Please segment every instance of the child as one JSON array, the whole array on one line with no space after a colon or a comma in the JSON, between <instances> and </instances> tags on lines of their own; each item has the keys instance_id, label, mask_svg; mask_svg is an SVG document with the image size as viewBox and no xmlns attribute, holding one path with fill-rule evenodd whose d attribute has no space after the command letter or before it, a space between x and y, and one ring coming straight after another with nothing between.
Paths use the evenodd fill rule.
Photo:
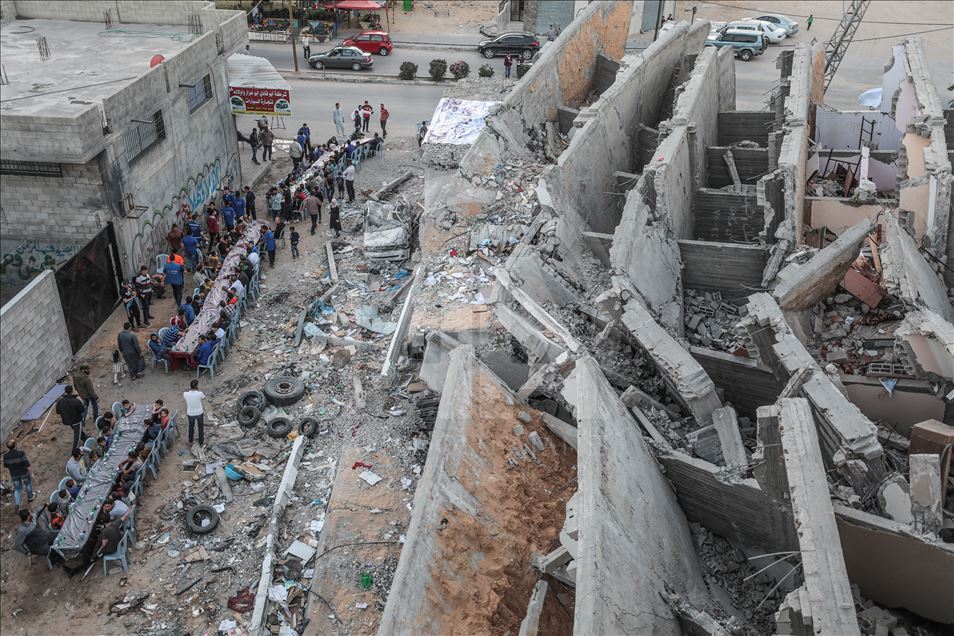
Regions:
<instances>
[{"instance_id":1,"label":"child","mask_svg":"<svg viewBox=\"0 0 954 636\"><path fill-rule=\"evenodd\" d=\"M113 355L113 362L112 366L113 378L113 384L118 385L121 378L125 377L125 367L120 353L118 350L114 350Z\"/></svg>"},{"instance_id":2,"label":"child","mask_svg":"<svg viewBox=\"0 0 954 636\"><path fill-rule=\"evenodd\" d=\"M290 237L292 259L296 259L299 255L298 247L300 239L300 234L295 230L297 229L293 226L290 228L291 232Z\"/></svg>"}]
</instances>

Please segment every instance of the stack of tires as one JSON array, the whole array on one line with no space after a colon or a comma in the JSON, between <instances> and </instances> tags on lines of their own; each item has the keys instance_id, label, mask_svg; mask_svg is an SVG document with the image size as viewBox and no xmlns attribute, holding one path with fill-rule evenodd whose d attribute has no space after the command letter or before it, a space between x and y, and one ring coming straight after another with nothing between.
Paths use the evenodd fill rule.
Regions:
<instances>
[{"instance_id":1,"label":"stack of tires","mask_svg":"<svg viewBox=\"0 0 954 636\"><path fill-rule=\"evenodd\" d=\"M254 390L243 393L238 399L238 424L245 429L253 429L262 419L262 413L268 405L279 407L290 406L298 402L304 395L306 390L303 381L289 376L278 376L267 381L262 391ZM266 431L270 437L280 438L286 436L294 429L294 424L290 418L283 416L277 416L266 420ZM303 418L298 425L299 433L310 438L318 434L319 422L313 418Z\"/></svg>"}]
</instances>

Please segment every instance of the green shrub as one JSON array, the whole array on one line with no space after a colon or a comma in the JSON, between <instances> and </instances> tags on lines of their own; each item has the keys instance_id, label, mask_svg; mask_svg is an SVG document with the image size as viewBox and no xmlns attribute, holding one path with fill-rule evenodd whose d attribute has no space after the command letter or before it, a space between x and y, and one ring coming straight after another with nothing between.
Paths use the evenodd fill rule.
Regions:
<instances>
[{"instance_id":1,"label":"green shrub","mask_svg":"<svg viewBox=\"0 0 954 636\"><path fill-rule=\"evenodd\" d=\"M403 62L400 66L399 74L398 75L400 79L406 80L410 80L415 78L416 73L418 69L418 65L411 62Z\"/></svg>"},{"instance_id":2,"label":"green shrub","mask_svg":"<svg viewBox=\"0 0 954 636\"><path fill-rule=\"evenodd\" d=\"M489 64L483 64L478 70L478 77L492 77L494 74L494 68Z\"/></svg>"},{"instance_id":3,"label":"green shrub","mask_svg":"<svg viewBox=\"0 0 954 636\"><path fill-rule=\"evenodd\" d=\"M524 63L519 63L516 68L516 75L517 79L521 78L528 72L532 65Z\"/></svg>"},{"instance_id":4,"label":"green shrub","mask_svg":"<svg viewBox=\"0 0 954 636\"><path fill-rule=\"evenodd\" d=\"M468 76L470 71L469 64L464 61L459 61L450 65L449 69L454 78L458 80Z\"/></svg>"},{"instance_id":5,"label":"green shrub","mask_svg":"<svg viewBox=\"0 0 954 636\"><path fill-rule=\"evenodd\" d=\"M429 71L431 78L435 81L439 81L443 79L446 73L448 66L446 60L442 59L435 59L430 62Z\"/></svg>"}]
</instances>

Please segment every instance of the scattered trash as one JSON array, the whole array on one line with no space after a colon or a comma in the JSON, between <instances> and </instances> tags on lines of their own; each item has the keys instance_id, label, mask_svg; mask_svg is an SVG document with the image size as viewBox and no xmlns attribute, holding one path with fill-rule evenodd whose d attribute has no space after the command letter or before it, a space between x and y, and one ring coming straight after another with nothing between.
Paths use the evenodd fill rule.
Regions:
<instances>
[{"instance_id":1,"label":"scattered trash","mask_svg":"<svg viewBox=\"0 0 954 636\"><path fill-rule=\"evenodd\" d=\"M372 472L368 470L365 470L358 476L363 480L370 485L373 486L383 480L383 478Z\"/></svg>"}]
</instances>

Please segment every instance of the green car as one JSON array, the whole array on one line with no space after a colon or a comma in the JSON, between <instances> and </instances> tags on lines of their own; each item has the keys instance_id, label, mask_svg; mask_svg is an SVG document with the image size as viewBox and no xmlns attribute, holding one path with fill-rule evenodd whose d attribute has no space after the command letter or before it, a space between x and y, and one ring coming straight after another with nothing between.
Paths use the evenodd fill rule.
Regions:
<instances>
[{"instance_id":1,"label":"green car","mask_svg":"<svg viewBox=\"0 0 954 636\"><path fill-rule=\"evenodd\" d=\"M722 47L726 46L731 47L735 50L735 56L743 61L748 61L754 57L763 53L765 46L765 42L762 34L754 31L728 30L711 34L705 43L706 46Z\"/></svg>"}]
</instances>

